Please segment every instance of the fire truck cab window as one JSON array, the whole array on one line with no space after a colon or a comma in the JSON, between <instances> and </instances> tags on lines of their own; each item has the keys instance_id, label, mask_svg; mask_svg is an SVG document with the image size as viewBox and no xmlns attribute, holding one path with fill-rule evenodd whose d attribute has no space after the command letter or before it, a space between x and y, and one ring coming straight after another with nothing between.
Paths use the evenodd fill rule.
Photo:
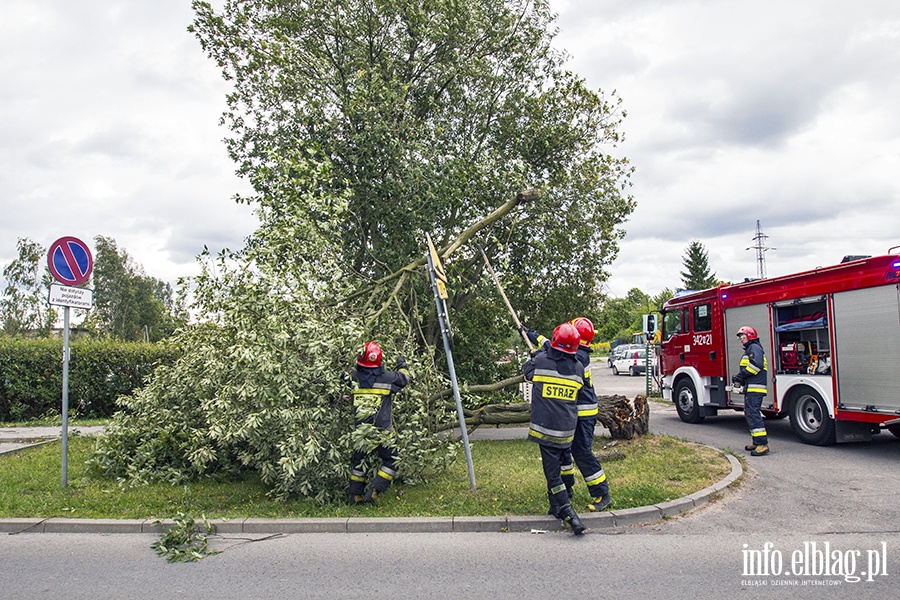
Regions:
<instances>
[{"instance_id":1,"label":"fire truck cab window","mask_svg":"<svg viewBox=\"0 0 900 600\"><path fill-rule=\"evenodd\" d=\"M667 340L674 336L684 332L683 321L683 310L681 309L671 311L666 311L664 319L664 339Z\"/></svg>"},{"instance_id":2,"label":"fire truck cab window","mask_svg":"<svg viewBox=\"0 0 900 600\"><path fill-rule=\"evenodd\" d=\"M693 307L693 332L702 332L711 331L712 327L711 308L710 304L706 304L698 305Z\"/></svg>"}]
</instances>

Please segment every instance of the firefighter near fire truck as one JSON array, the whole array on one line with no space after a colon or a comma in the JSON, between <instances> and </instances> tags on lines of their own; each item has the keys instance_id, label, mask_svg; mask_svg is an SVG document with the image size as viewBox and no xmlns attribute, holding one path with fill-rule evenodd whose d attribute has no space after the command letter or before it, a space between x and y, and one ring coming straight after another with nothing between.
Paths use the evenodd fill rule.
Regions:
<instances>
[{"instance_id":1,"label":"firefighter near fire truck","mask_svg":"<svg viewBox=\"0 0 900 600\"><path fill-rule=\"evenodd\" d=\"M769 452L767 433L761 410L763 400L767 392L767 361L756 330L749 326L742 326L735 335L743 345L744 352L739 364L739 371L732 379L732 383L742 388L745 399L744 412L751 436L751 442L744 449L750 451L752 456L766 456Z\"/></svg>"},{"instance_id":2,"label":"firefighter near fire truck","mask_svg":"<svg viewBox=\"0 0 900 600\"><path fill-rule=\"evenodd\" d=\"M399 355L394 371L386 371L382 364L383 360L383 350L377 342L371 341L366 343L356 360L356 368L352 375L352 393L354 409L354 426L358 427L363 424L370 424L381 430L392 430L392 395L408 385L410 377L405 358ZM396 474L397 454L392 446L382 443L376 447L375 452L382 462L371 484L366 486L367 477L363 466L369 453L359 450L355 451L352 461L349 490L350 504L373 504L377 502L379 494L383 493L392 483Z\"/></svg>"},{"instance_id":3,"label":"firefighter near fire truck","mask_svg":"<svg viewBox=\"0 0 900 600\"><path fill-rule=\"evenodd\" d=\"M577 410L576 399L579 391L584 385L584 366L575 356L580 342L580 335L572 323L563 323L555 328L548 346L540 349L522 366L525 379L532 383L530 421L528 439L539 445L543 471L546 481L551 513L569 526L575 535L583 534L585 527L572 507L561 472L565 454L571 448L577 425Z\"/></svg>"},{"instance_id":4,"label":"firefighter near fire truck","mask_svg":"<svg viewBox=\"0 0 900 600\"><path fill-rule=\"evenodd\" d=\"M802 443L817 445L869 441L873 435L885 430L900 438L900 379L896 375L896 365L900 364L900 255L896 246L885 255L869 257L849 256L837 264L781 276L722 285L705 290L679 292L663 306L660 360L663 398L673 402L682 421L695 424L724 411L748 411L749 398L729 385L733 367L746 352L733 333L750 322L758 333L757 342L766 355L768 380L760 411L768 420L789 417L791 429Z\"/></svg>"}]
</instances>

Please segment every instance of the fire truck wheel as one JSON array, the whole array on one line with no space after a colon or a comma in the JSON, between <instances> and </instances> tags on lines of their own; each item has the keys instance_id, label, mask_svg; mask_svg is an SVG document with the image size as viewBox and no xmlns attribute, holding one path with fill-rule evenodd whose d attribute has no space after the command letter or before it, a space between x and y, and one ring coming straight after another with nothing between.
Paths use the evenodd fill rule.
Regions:
<instances>
[{"instance_id":1,"label":"fire truck wheel","mask_svg":"<svg viewBox=\"0 0 900 600\"><path fill-rule=\"evenodd\" d=\"M797 395L790 409L790 420L791 426L800 441L807 444L822 446L836 443L834 420L830 415L824 401L817 392L809 388L802 388Z\"/></svg>"},{"instance_id":2,"label":"fire truck wheel","mask_svg":"<svg viewBox=\"0 0 900 600\"><path fill-rule=\"evenodd\" d=\"M702 414L697 400L697 396L695 388L691 380L687 378L681 378L675 385L673 392L673 396L678 414L682 421L687 423L696 424L701 422L705 419Z\"/></svg>"}]
</instances>

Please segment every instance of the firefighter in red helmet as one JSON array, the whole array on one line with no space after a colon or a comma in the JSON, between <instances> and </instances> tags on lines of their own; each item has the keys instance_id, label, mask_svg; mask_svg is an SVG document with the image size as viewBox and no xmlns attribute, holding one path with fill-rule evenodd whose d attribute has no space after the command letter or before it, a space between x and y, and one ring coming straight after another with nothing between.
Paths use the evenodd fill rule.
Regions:
<instances>
[{"instance_id":1,"label":"firefighter in red helmet","mask_svg":"<svg viewBox=\"0 0 900 600\"><path fill-rule=\"evenodd\" d=\"M543 470L545 475L552 513L569 525L575 535L581 535L586 528L572 507L561 472L565 452L571 448L577 424L576 398L584 383L584 368L575 356L580 342L578 331L571 323L564 323L556 327L548 344L536 352L523 366L523 372L526 380L532 383L531 406L531 421L527 438L539 445Z\"/></svg>"},{"instance_id":2,"label":"firefighter in red helmet","mask_svg":"<svg viewBox=\"0 0 900 600\"><path fill-rule=\"evenodd\" d=\"M744 389L745 402L744 407L744 412L751 436L751 443L744 448L750 451L752 456L763 456L769 453L767 434L761 410L763 399L767 393L767 361L757 331L751 326L742 326L736 334L743 346L744 352L739 364L739 373L732 378L733 383L741 385Z\"/></svg>"},{"instance_id":3,"label":"firefighter in red helmet","mask_svg":"<svg viewBox=\"0 0 900 600\"><path fill-rule=\"evenodd\" d=\"M352 375L352 390L355 425L367 423L383 430L392 430L391 410L392 394L399 391L409 383L410 377L404 356L399 356L394 371L386 371L382 365L383 351L377 342L371 341L366 343L356 360L356 368ZM352 460L349 492L351 504L372 503L376 502L379 494L384 492L391 484L396 474L396 464L397 458L394 448L390 446L379 445L375 450L382 462L371 484L366 487L366 473L362 466L368 454L359 450L355 452Z\"/></svg>"},{"instance_id":4,"label":"firefighter in red helmet","mask_svg":"<svg viewBox=\"0 0 900 600\"><path fill-rule=\"evenodd\" d=\"M592 380L590 362L590 345L596 333L592 321L585 317L578 317L571 322L578 332L580 339L576 357L583 364L585 385L579 390L577 398L577 410L578 418L576 430L571 449L565 452L562 462L561 472L569 497L573 497L573 489L575 482L575 466L577 465L587 486L592 499L587 508L591 511L601 511L609 507L612 502L606 475L592 448L598 412L598 403ZM541 345L549 341L534 331L523 327L523 332L533 344Z\"/></svg>"},{"instance_id":5,"label":"firefighter in red helmet","mask_svg":"<svg viewBox=\"0 0 900 600\"><path fill-rule=\"evenodd\" d=\"M578 424L572 448L572 455L584 479L592 499L588 506L589 511L602 511L612 504L607 478L601 464L592 450L595 427L599 410L598 403L592 380L590 362L590 345L595 335L593 323L587 317L578 317L572 321L580 335L580 343L576 356L584 367L585 386L580 390L577 401L578 415Z\"/></svg>"}]
</instances>

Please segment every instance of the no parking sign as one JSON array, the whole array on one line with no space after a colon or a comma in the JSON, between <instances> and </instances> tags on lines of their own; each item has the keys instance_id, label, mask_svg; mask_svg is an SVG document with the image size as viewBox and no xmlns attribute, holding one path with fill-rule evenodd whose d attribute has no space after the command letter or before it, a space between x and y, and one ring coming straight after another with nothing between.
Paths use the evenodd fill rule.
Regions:
<instances>
[{"instance_id":1,"label":"no parking sign","mask_svg":"<svg viewBox=\"0 0 900 600\"><path fill-rule=\"evenodd\" d=\"M68 286L77 286L87 281L92 273L93 259L88 247L84 242L74 237L68 236L56 240L50 247L48 254L48 265L52 275L61 283Z\"/></svg>"},{"instance_id":2,"label":"no parking sign","mask_svg":"<svg viewBox=\"0 0 900 600\"><path fill-rule=\"evenodd\" d=\"M69 406L68 383L69 359L69 307L91 308L92 300L92 291L71 287L85 283L90 277L93 265L93 259L87 244L76 238L68 236L56 240L50 247L48 253L48 266L54 278L66 287L51 285L49 304L64 306L63 360L62 371L62 487L67 487L68 456L68 418Z\"/></svg>"}]
</instances>

